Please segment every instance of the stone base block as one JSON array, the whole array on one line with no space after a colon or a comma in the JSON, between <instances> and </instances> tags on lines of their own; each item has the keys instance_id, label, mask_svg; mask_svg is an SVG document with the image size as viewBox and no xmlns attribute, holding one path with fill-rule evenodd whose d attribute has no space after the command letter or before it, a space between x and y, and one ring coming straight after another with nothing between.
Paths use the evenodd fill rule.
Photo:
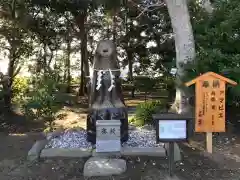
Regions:
<instances>
[{"instance_id":1,"label":"stone base block","mask_svg":"<svg viewBox=\"0 0 240 180\"><path fill-rule=\"evenodd\" d=\"M92 154L92 149L76 148L69 149L57 148L50 148L48 149L43 149L40 156L41 158L50 157L90 157Z\"/></svg>"},{"instance_id":2,"label":"stone base block","mask_svg":"<svg viewBox=\"0 0 240 180\"><path fill-rule=\"evenodd\" d=\"M126 161L122 159L115 159L99 157L92 157L85 163L84 167L84 171L83 173L85 177L104 176L118 175L123 173L127 170Z\"/></svg>"},{"instance_id":3,"label":"stone base block","mask_svg":"<svg viewBox=\"0 0 240 180\"><path fill-rule=\"evenodd\" d=\"M124 156L152 156L165 157L166 155L166 151L164 147L143 147L145 148L141 147L142 148L138 147L123 147L121 151L121 154Z\"/></svg>"}]
</instances>

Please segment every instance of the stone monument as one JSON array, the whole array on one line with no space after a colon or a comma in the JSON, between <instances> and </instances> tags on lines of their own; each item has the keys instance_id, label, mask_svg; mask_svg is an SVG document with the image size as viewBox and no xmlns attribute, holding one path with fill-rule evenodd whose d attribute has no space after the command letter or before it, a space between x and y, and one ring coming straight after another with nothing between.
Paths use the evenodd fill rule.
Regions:
<instances>
[{"instance_id":1,"label":"stone monument","mask_svg":"<svg viewBox=\"0 0 240 180\"><path fill-rule=\"evenodd\" d=\"M93 65L93 72L90 78L89 89L89 108L87 120L87 140L93 144L96 144L96 120L120 120L121 122L120 135L121 143L128 141L128 115L127 108L124 102L122 91L120 75L120 67L117 58L116 46L112 41L108 40L103 40L98 43L95 55Z\"/></svg>"},{"instance_id":2,"label":"stone monument","mask_svg":"<svg viewBox=\"0 0 240 180\"><path fill-rule=\"evenodd\" d=\"M97 153L102 152L106 153L107 152L120 152L121 150L120 132L120 128L121 124L120 120L97 120L96 125L96 151Z\"/></svg>"}]
</instances>

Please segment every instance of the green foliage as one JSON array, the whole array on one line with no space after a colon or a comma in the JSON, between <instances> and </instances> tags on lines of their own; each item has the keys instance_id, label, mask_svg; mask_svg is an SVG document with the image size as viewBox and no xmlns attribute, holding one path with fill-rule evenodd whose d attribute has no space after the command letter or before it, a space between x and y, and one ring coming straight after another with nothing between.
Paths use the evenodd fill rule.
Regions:
<instances>
[{"instance_id":1,"label":"green foliage","mask_svg":"<svg viewBox=\"0 0 240 180\"><path fill-rule=\"evenodd\" d=\"M56 117L56 115L58 111L61 107L57 101L56 95L57 91L57 83L54 79L54 75L50 74L46 74L41 76L35 77L33 77L32 81L34 85L32 90L31 91L28 95L28 97L24 106L25 113L28 117L36 119L42 119L46 122L51 126L53 121Z\"/></svg>"},{"instance_id":2,"label":"green foliage","mask_svg":"<svg viewBox=\"0 0 240 180\"><path fill-rule=\"evenodd\" d=\"M162 109L164 109L166 106L166 102L162 101L149 101L142 103L139 104L136 109L136 114L134 119L132 120L134 124L138 126L142 126L146 124L152 124L152 116L155 112L156 113Z\"/></svg>"},{"instance_id":3,"label":"green foliage","mask_svg":"<svg viewBox=\"0 0 240 180\"><path fill-rule=\"evenodd\" d=\"M150 90L153 90L159 79L156 78L152 78L147 76L136 76L134 79L134 85L136 88L136 90L138 90L142 92L146 92L145 93L152 91Z\"/></svg>"},{"instance_id":4,"label":"green foliage","mask_svg":"<svg viewBox=\"0 0 240 180\"><path fill-rule=\"evenodd\" d=\"M99 0L95 2L100 5L101 5L107 10L111 10L115 8L120 8L122 4L123 5L125 2L125 0L114 0L116 1L108 0Z\"/></svg>"},{"instance_id":5,"label":"green foliage","mask_svg":"<svg viewBox=\"0 0 240 180\"><path fill-rule=\"evenodd\" d=\"M195 33L196 47L197 51L196 62L194 65L189 65L185 80L187 81L196 77L203 73L210 71L217 73L234 80L240 83L239 77L240 73L239 67L240 65L240 44L239 40L240 14L240 5L238 0L231 0L227 1L219 1L214 4L214 13L210 16L204 12L200 7L193 3L190 7L193 27ZM228 88L227 95L227 101L228 105L238 105L240 98L240 85L236 85L238 86Z\"/></svg>"},{"instance_id":6,"label":"green foliage","mask_svg":"<svg viewBox=\"0 0 240 180\"><path fill-rule=\"evenodd\" d=\"M128 84L126 83L127 84L122 84L122 87L123 91L131 91L133 89L133 85L129 83Z\"/></svg>"},{"instance_id":7,"label":"green foliage","mask_svg":"<svg viewBox=\"0 0 240 180\"><path fill-rule=\"evenodd\" d=\"M71 84L73 85L80 84L80 78L78 76L77 78L75 77L73 78L71 78Z\"/></svg>"},{"instance_id":8,"label":"green foliage","mask_svg":"<svg viewBox=\"0 0 240 180\"><path fill-rule=\"evenodd\" d=\"M13 103L18 104L20 104L24 98L25 96L26 98L26 93L28 93L29 89L29 78L23 77L15 77L13 83L12 87L13 95Z\"/></svg>"}]
</instances>

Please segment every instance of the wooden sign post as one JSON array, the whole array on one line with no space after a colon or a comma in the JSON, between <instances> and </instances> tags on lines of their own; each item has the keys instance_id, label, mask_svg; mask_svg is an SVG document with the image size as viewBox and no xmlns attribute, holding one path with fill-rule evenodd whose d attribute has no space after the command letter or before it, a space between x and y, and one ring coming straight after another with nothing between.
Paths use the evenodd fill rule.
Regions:
<instances>
[{"instance_id":1,"label":"wooden sign post","mask_svg":"<svg viewBox=\"0 0 240 180\"><path fill-rule=\"evenodd\" d=\"M206 134L207 151L212 154L212 132L225 132L225 90L226 82L233 85L237 85L237 83L229 79L217 74L213 72L208 72L200 76L185 84L186 86L190 86L195 84L195 94L196 98L195 105L195 132L205 132Z\"/></svg>"}]
</instances>

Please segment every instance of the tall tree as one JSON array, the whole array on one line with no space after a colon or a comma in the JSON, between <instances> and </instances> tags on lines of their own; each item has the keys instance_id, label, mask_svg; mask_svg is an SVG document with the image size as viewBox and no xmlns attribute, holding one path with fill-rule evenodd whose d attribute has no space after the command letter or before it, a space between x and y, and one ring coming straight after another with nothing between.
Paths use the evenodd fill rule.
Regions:
<instances>
[{"instance_id":1,"label":"tall tree","mask_svg":"<svg viewBox=\"0 0 240 180\"><path fill-rule=\"evenodd\" d=\"M77 36L81 41L81 60L82 64L81 73L81 79L79 91L79 95L84 95L85 77L89 75L89 65L87 55L87 40L86 23L89 7L95 7L90 0L74 1L70 1L66 0L58 1L44 0L42 1L34 1L38 6L50 9L51 11L56 13L60 15L63 15L69 12L73 18L69 18L67 19L71 21L72 27L74 29Z\"/></svg>"},{"instance_id":2,"label":"tall tree","mask_svg":"<svg viewBox=\"0 0 240 180\"><path fill-rule=\"evenodd\" d=\"M186 69L187 64L193 63L195 59L195 46L192 27L188 10L187 0L175 1L177 0L165 0L171 20L174 36L175 41L176 57L176 69L177 67L176 83L177 87L176 88L176 95L174 105L175 111L178 113L189 113L190 111L190 107L189 103L187 99L189 95L187 90L183 82L183 76L184 78L186 72L185 67Z\"/></svg>"},{"instance_id":3,"label":"tall tree","mask_svg":"<svg viewBox=\"0 0 240 180\"><path fill-rule=\"evenodd\" d=\"M25 4L21 2L14 0L9 0L5 1L1 0L0 3L0 13L1 19L0 30L0 34L3 39L3 49L7 50L9 55L8 54L9 62L8 66L9 86L9 91L8 96L5 97L9 99L7 100L5 105L9 107L11 106L11 102L12 94L11 88L13 81L14 77L18 74L21 69L21 65L20 63L22 59L22 58L27 57L31 54L31 41L28 35L28 33L26 25L26 19L28 16L28 10L27 8L28 4Z\"/></svg>"},{"instance_id":4,"label":"tall tree","mask_svg":"<svg viewBox=\"0 0 240 180\"><path fill-rule=\"evenodd\" d=\"M66 77L67 83L67 87L66 92L69 93L70 93L71 89L71 59L70 61L71 55L71 50L72 52L71 46L72 40L71 31L69 23L67 23L67 27L68 33L65 34L67 34L66 39L67 47L66 51L66 55L67 55L65 64L66 68L65 66L65 71L64 73Z\"/></svg>"},{"instance_id":5,"label":"tall tree","mask_svg":"<svg viewBox=\"0 0 240 180\"><path fill-rule=\"evenodd\" d=\"M80 29L81 48L81 79L80 83L79 94L80 96L85 94L84 87L86 83L86 76L89 76L89 66L87 55L87 34L85 25L87 17L87 8L83 13L79 14L79 15L76 19L78 26ZM85 66L85 72L84 69L84 64Z\"/></svg>"}]
</instances>

